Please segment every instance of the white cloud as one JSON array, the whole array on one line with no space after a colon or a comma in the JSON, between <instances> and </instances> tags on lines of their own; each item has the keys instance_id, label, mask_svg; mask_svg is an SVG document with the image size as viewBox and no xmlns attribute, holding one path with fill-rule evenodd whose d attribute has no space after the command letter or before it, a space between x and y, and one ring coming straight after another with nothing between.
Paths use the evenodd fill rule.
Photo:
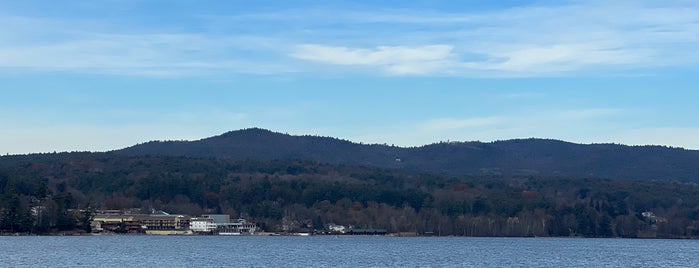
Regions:
<instances>
[{"instance_id":1,"label":"white cloud","mask_svg":"<svg viewBox=\"0 0 699 268\"><path fill-rule=\"evenodd\" d=\"M497 52L487 52L496 63L486 63L473 65L474 68L480 68L500 71L511 72L548 73L562 72L578 70L597 65L618 65L638 63L643 62L644 54L640 51L632 51L618 47L613 47L595 44L557 44L548 46L539 46L524 48L514 48Z\"/></svg>"},{"instance_id":2,"label":"white cloud","mask_svg":"<svg viewBox=\"0 0 699 268\"><path fill-rule=\"evenodd\" d=\"M369 35L346 41L341 52L350 57L381 51L381 47L371 44L389 40L398 47L413 43L425 43L438 44L450 48L448 52L441 55L440 63L425 68L432 74L460 76L511 76L562 76L585 72L602 72L606 74L617 71L670 66L696 66L699 56L695 49L699 44L699 4L688 2L667 1L662 3L644 3L621 1L589 1L585 2L561 3L549 6L530 6L490 11L486 13L450 12L391 10L379 12L347 12L328 19L361 25L378 25L377 36ZM298 57L328 64L342 65L337 61L307 57ZM324 47L319 42L316 48ZM381 26L388 27L381 31ZM372 42L369 38L379 40Z\"/></svg>"},{"instance_id":3,"label":"white cloud","mask_svg":"<svg viewBox=\"0 0 699 268\"><path fill-rule=\"evenodd\" d=\"M49 19L29 19L11 18L10 21L30 21L29 25L6 30L5 36L13 42L0 43L0 67L6 71L43 72L67 72L164 77L181 76L195 76L237 73L254 74L287 73L294 70L275 61L243 57L239 55L256 53L269 47L267 39L253 36L233 36L187 33L117 33L106 30L92 29L88 31L73 30L79 26L66 22L59 22L65 29L54 30L50 23L58 23ZM45 39L35 37L44 35L57 37ZM9 20L1 18L0 22Z\"/></svg>"},{"instance_id":4,"label":"white cloud","mask_svg":"<svg viewBox=\"0 0 699 268\"><path fill-rule=\"evenodd\" d=\"M454 57L451 46L445 45L432 45L411 47L397 46L380 46L373 49L350 48L346 47L328 46L312 44L298 45L291 56L300 59L322 63L340 65L370 66L383 68L387 73L396 75L419 74L427 74L442 70L446 67L451 64L450 58Z\"/></svg>"},{"instance_id":5,"label":"white cloud","mask_svg":"<svg viewBox=\"0 0 699 268\"><path fill-rule=\"evenodd\" d=\"M348 68L366 73L378 70L380 75L427 75L481 77L557 76L574 75L583 72L610 72L669 66L697 66L699 58L696 48L699 44L699 4L695 1L640 2L636 1L571 1L474 12L461 10L418 10L381 8L345 9L322 8L279 10L268 13L227 14L205 17L202 28L213 32L158 31L146 25L141 30L122 27L115 21L77 18L69 19L19 17L0 14L0 25L14 25L0 31L0 67L5 71L33 72L58 71L125 75L170 76L241 73L268 74L327 71L332 72L335 68L318 68L303 61L339 67L346 75ZM284 24L291 27L271 27Z\"/></svg>"}]
</instances>

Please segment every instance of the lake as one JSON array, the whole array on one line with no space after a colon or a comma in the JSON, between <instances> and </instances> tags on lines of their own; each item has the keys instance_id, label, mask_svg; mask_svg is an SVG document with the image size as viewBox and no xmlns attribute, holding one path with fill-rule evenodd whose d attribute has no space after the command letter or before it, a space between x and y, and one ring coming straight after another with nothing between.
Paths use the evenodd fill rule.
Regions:
<instances>
[{"instance_id":1,"label":"lake","mask_svg":"<svg viewBox=\"0 0 699 268\"><path fill-rule=\"evenodd\" d=\"M421 237L412 238L364 236L360 237L340 236L317 236L313 237L213 236L55 236L11 237L0 237L1 266L16 267L150 267L384 267L647 267L696 267L699 263L699 241L693 240L603 239L559 238L455 238Z\"/></svg>"}]
</instances>

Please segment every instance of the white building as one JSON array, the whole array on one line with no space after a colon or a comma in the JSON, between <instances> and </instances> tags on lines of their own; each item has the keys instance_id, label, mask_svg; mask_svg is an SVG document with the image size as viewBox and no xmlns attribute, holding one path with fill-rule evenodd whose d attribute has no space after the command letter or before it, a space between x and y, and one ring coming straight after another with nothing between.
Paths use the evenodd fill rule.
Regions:
<instances>
[{"instance_id":1,"label":"white building","mask_svg":"<svg viewBox=\"0 0 699 268\"><path fill-rule=\"evenodd\" d=\"M204 218L192 218L190 221L190 230L197 233L212 233L217 229L217 225L214 221L214 219L206 217L202 217Z\"/></svg>"},{"instance_id":2,"label":"white building","mask_svg":"<svg viewBox=\"0 0 699 268\"><path fill-rule=\"evenodd\" d=\"M328 230L332 232L336 232L344 234L346 231L346 227L342 225L330 224L328 226Z\"/></svg>"},{"instance_id":3,"label":"white building","mask_svg":"<svg viewBox=\"0 0 699 268\"><path fill-rule=\"evenodd\" d=\"M256 224L247 222L245 219L238 219L230 223L223 223L217 224L218 229L220 235L252 235L257 232L257 228Z\"/></svg>"}]
</instances>

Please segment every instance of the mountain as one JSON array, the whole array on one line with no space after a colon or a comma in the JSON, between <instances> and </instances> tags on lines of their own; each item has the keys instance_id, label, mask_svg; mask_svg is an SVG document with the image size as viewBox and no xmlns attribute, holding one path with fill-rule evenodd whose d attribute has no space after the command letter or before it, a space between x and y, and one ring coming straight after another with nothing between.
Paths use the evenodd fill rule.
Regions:
<instances>
[{"instance_id":1,"label":"mountain","mask_svg":"<svg viewBox=\"0 0 699 268\"><path fill-rule=\"evenodd\" d=\"M699 151L657 146L630 146L611 144L597 144L585 145L547 139L518 139L485 143L481 142L448 142L408 148L373 144L360 144L329 137L307 136L297 136L273 132L265 129L253 128L228 132L221 135L194 141L154 141L111 152L122 155L135 156L147 155L201 157L241 160L245 159L268 160L299 159L333 164L362 165L418 172L461 175L547 176L594 177L617 179L672 180L691 182L699 182Z\"/></svg>"},{"instance_id":2,"label":"mountain","mask_svg":"<svg viewBox=\"0 0 699 268\"><path fill-rule=\"evenodd\" d=\"M698 151L655 146L628 146L608 144L583 145L554 140L526 139L491 142L449 142L410 148L381 145L364 145L328 137L294 136L261 129L246 129L196 141L150 142L115 151L98 153L82 152L0 156L0 233L48 233L90 231L90 209L165 211L178 214L198 215L209 213L244 215L265 230L277 232L310 232L323 229L330 223L356 227L425 234L471 236L549 236L699 238L699 186L697 179ZM31 214L40 208L43 213Z\"/></svg>"}]
</instances>

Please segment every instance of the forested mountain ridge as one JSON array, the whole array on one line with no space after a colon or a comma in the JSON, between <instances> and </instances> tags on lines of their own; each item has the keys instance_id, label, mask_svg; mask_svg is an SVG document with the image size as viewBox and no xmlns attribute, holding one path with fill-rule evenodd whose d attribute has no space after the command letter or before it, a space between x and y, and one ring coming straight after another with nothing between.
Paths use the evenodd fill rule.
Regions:
<instances>
[{"instance_id":1,"label":"forested mountain ridge","mask_svg":"<svg viewBox=\"0 0 699 268\"><path fill-rule=\"evenodd\" d=\"M546 139L521 139L491 142L444 142L409 148L375 144L367 145L328 137L288 135L256 128L228 132L221 135L194 141L153 141L114 151L117 154L135 156L149 155L203 157L241 160L246 159L264 160L299 159L335 164L362 165L418 172L459 175L487 175L520 176L524 175L590 177L699 182L699 151L657 146L630 146L611 144L597 144L585 145Z\"/></svg>"},{"instance_id":2,"label":"forested mountain ridge","mask_svg":"<svg viewBox=\"0 0 699 268\"><path fill-rule=\"evenodd\" d=\"M327 137L293 136L260 129L246 129L196 141L150 142L111 152L83 152L0 156L0 233L51 233L81 229L89 230L90 209L114 209L139 208L145 211L157 210L194 215L205 213L242 214L268 231L287 232L321 230L330 223L365 228L382 228L392 232L413 232L424 234L478 236L555 236L699 238L699 187L697 180L697 151L655 146L627 146L607 144L582 145L553 140L531 139L491 142L446 142L411 148L359 144Z\"/></svg>"}]
</instances>

